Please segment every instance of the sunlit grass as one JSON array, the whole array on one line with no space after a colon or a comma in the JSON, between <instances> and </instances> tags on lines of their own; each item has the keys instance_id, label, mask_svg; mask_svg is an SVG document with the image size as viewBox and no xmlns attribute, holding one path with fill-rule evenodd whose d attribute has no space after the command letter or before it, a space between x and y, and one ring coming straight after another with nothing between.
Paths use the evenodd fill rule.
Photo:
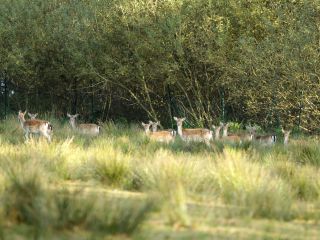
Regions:
<instances>
[{"instance_id":1,"label":"sunlit grass","mask_svg":"<svg viewBox=\"0 0 320 240\"><path fill-rule=\"evenodd\" d=\"M102 134L96 137L83 136L71 130L68 124L62 124L54 119L53 143L49 143L41 137L37 136L26 142L17 120L13 117L0 123L0 192L1 196L0 229L4 234L16 234L16 230L30 233L32 237L53 236L59 231L63 240L66 231L73 236L80 232L86 237L104 234L137 238L144 237L149 238L147 232L158 234L160 240L168 234L175 237L175 229L184 229L185 237L192 239L215 233L213 229L215 225L228 226L229 221L236 221L234 227L239 228L261 221L267 229L273 221L280 225L286 222L293 224L297 221L311 221L317 224L320 219L319 149L317 140L304 138L303 141L294 141L287 146L279 143L272 147L266 147L251 143L237 144L214 142L209 147L201 143L186 143L178 139L174 143L166 144L150 141L137 125L119 125L112 123L104 123ZM221 236L222 239L232 236L226 229ZM272 230L261 231L262 236L269 236ZM305 230L294 234L304 237ZM77 190L72 189L70 183L76 183ZM90 188L89 193L83 189ZM278 228L274 231L281 232Z\"/></svg>"}]
</instances>

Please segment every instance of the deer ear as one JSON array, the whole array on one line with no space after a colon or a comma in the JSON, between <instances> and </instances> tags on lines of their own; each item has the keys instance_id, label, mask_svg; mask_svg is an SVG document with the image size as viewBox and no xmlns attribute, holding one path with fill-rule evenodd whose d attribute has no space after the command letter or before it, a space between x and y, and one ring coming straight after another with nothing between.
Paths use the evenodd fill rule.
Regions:
<instances>
[{"instance_id":1,"label":"deer ear","mask_svg":"<svg viewBox=\"0 0 320 240\"><path fill-rule=\"evenodd\" d=\"M24 116L27 112L27 111L26 109L25 112L23 114Z\"/></svg>"},{"instance_id":2,"label":"deer ear","mask_svg":"<svg viewBox=\"0 0 320 240\"><path fill-rule=\"evenodd\" d=\"M159 122L158 120L157 125L160 126L160 121Z\"/></svg>"},{"instance_id":3,"label":"deer ear","mask_svg":"<svg viewBox=\"0 0 320 240\"><path fill-rule=\"evenodd\" d=\"M141 125L143 126L147 125L145 123L141 122Z\"/></svg>"},{"instance_id":4,"label":"deer ear","mask_svg":"<svg viewBox=\"0 0 320 240\"><path fill-rule=\"evenodd\" d=\"M185 121L186 120L185 116L183 119L182 117L182 121Z\"/></svg>"},{"instance_id":5,"label":"deer ear","mask_svg":"<svg viewBox=\"0 0 320 240\"><path fill-rule=\"evenodd\" d=\"M173 120L178 121L178 118L176 117L173 118L175 119Z\"/></svg>"},{"instance_id":6,"label":"deer ear","mask_svg":"<svg viewBox=\"0 0 320 240\"><path fill-rule=\"evenodd\" d=\"M212 125L212 128L215 129L217 127L214 125Z\"/></svg>"},{"instance_id":7,"label":"deer ear","mask_svg":"<svg viewBox=\"0 0 320 240\"><path fill-rule=\"evenodd\" d=\"M70 119L71 117L71 116L68 112L67 115Z\"/></svg>"},{"instance_id":8,"label":"deer ear","mask_svg":"<svg viewBox=\"0 0 320 240\"><path fill-rule=\"evenodd\" d=\"M34 116L35 117L39 114L37 113L35 113Z\"/></svg>"},{"instance_id":9,"label":"deer ear","mask_svg":"<svg viewBox=\"0 0 320 240\"><path fill-rule=\"evenodd\" d=\"M28 116L31 117L31 115L32 114L28 113Z\"/></svg>"},{"instance_id":10,"label":"deer ear","mask_svg":"<svg viewBox=\"0 0 320 240\"><path fill-rule=\"evenodd\" d=\"M150 120L149 119L149 124L153 124L154 123Z\"/></svg>"}]
</instances>

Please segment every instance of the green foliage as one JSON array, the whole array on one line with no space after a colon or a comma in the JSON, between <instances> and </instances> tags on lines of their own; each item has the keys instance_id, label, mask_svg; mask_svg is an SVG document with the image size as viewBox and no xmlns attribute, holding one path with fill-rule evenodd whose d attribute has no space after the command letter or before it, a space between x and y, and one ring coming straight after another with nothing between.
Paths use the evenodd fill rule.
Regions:
<instances>
[{"instance_id":1,"label":"green foliage","mask_svg":"<svg viewBox=\"0 0 320 240\"><path fill-rule=\"evenodd\" d=\"M9 106L15 111L21 108L45 112L51 111L61 118L68 111L83 113L83 119L92 120L112 118L118 121L153 119L161 119L164 125L172 124L172 115L186 116L192 125L203 126L220 119L256 122L263 127L283 125L290 127L297 126L316 131L320 112L318 108L319 95L319 65L317 48L318 44L318 18L320 6L318 1L229 1L215 0L195 1L191 0L165 1L138 0L130 1L117 0L109 1L73 1L57 0L48 2L19 0L3 0L0 9L0 71L9 81L9 89L16 92L9 97Z\"/></svg>"}]
</instances>

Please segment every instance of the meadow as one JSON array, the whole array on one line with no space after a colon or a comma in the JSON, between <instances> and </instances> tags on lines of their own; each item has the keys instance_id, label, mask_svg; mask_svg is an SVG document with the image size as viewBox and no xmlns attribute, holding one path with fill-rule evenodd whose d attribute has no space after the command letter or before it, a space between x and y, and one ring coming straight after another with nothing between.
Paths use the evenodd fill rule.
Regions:
<instances>
[{"instance_id":1,"label":"meadow","mask_svg":"<svg viewBox=\"0 0 320 240\"><path fill-rule=\"evenodd\" d=\"M102 124L102 132L97 138L80 135L72 131L68 123L50 119L54 127L52 144L37 136L25 143L22 129L14 115L0 123L0 239L173 239L318 239L320 235L320 155L319 140L314 136L293 135L288 145L283 145L280 132L278 142L273 146L263 146L253 143L236 144L212 141L209 147L202 143L185 143L178 139L169 144L150 141L145 135L141 126L133 124L116 124L111 122Z\"/></svg>"}]
</instances>

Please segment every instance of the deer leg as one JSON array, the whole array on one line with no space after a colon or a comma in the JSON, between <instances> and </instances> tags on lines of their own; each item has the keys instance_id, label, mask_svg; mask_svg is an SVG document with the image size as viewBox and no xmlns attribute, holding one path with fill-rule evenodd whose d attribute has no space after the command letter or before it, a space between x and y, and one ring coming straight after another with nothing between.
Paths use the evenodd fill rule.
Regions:
<instances>
[{"instance_id":1,"label":"deer leg","mask_svg":"<svg viewBox=\"0 0 320 240\"><path fill-rule=\"evenodd\" d=\"M50 144L51 141L51 136L47 133L42 134L44 135L44 138L45 136Z\"/></svg>"},{"instance_id":2,"label":"deer leg","mask_svg":"<svg viewBox=\"0 0 320 240\"><path fill-rule=\"evenodd\" d=\"M26 141L30 140L29 139L29 131L26 131L25 134Z\"/></svg>"}]
</instances>

